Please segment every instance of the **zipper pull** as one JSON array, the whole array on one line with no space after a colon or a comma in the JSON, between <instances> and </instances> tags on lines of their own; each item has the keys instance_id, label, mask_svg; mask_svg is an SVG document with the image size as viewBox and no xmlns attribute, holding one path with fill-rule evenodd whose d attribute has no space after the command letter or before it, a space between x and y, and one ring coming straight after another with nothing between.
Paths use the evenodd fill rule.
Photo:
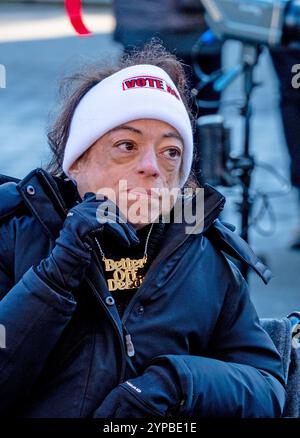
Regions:
<instances>
[{"instance_id":1,"label":"zipper pull","mask_svg":"<svg viewBox=\"0 0 300 438\"><path fill-rule=\"evenodd\" d=\"M133 343L131 339L131 335L129 334L127 329L125 325L123 323L123 328L125 332L125 338L126 344L127 354L129 357L133 357L135 355L135 351Z\"/></svg>"},{"instance_id":2,"label":"zipper pull","mask_svg":"<svg viewBox=\"0 0 300 438\"><path fill-rule=\"evenodd\" d=\"M131 335L130 334L126 334L125 336L126 342L127 353L129 357L133 357L135 354L134 346L131 339Z\"/></svg>"},{"instance_id":3,"label":"zipper pull","mask_svg":"<svg viewBox=\"0 0 300 438\"><path fill-rule=\"evenodd\" d=\"M131 336L128 331L124 323L122 324L125 334L125 340L126 344L127 354L129 357L133 357L135 355L135 351L134 346L132 341Z\"/></svg>"}]
</instances>

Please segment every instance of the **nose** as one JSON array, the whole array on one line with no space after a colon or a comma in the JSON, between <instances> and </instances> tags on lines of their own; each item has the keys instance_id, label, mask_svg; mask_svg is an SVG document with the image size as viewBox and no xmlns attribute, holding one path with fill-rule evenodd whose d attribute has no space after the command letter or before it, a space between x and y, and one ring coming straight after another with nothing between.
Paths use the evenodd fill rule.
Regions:
<instances>
[{"instance_id":1,"label":"nose","mask_svg":"<svg viewBox=\"0 0 300 438\"><path fill-rule=\"evenodd\" d=\"M143 175L146 176L158 177L159 173L160 173L157 161L156 153L153 149L149 149L141 153L138 164L138 173Z\"/></svg>"}]
</instances>

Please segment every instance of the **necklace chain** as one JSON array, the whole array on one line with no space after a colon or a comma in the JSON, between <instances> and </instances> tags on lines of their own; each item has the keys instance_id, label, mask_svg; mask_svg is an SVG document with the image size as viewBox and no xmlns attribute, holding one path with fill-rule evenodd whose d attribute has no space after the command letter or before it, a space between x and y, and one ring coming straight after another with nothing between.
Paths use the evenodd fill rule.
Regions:
<instances>
[{"instance_id":1,"label":"necklace chain","mask_svg":"<svg viewBox=\"0 0 300 438\"><path fill-rule=\"evenodd\" d=\"M153 222L148 233L146 240L144 252L144 257L143 257L145 264L147 260L148 255L147 257L148 244L150 236L151 233L154 225L154 223ZM102 257L102 260L104 260L106 259L105 255L97 238L95 236L95 240L98 246L100 253Z\"/></svg>"}]
</instances>

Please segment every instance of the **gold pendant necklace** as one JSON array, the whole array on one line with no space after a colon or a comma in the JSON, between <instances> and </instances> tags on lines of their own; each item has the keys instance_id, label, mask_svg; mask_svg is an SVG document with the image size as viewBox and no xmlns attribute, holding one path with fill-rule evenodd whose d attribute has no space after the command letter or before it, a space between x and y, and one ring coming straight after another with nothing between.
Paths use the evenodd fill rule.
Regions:
<instances>
[{"instance_id":1,"label":"gold pendant necklace","mask_svg":"<svg viewBox=\"0 0 300 438\"><path fill-rule=\"evenodd\" d=\"M128 257L117 260L106 258L97 238L95 238L97 244L101 254L105 267L105 272L113 272L113 277L107 280L108 286L109 291L114 291L118 289L122 290L134 288L138 288L142 283L144 277L140 274L137 273L138 270L144 267L147 262L147 251L149 238L154 224L153 222L148 233L145 245L144 254L143 258L137 259L132 259Z\"/></svg>"}]
</instances>

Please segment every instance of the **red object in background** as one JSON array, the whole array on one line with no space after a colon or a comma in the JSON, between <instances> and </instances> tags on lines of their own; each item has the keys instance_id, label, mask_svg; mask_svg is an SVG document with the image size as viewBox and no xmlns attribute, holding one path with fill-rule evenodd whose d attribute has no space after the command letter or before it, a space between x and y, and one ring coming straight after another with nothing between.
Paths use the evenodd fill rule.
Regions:
<instances>
[{"instance_id":1,"label":"red object in background","mask_svg":"<svg viewBox=\"0 0 300 438\"><path fill-rule=\"evenodd\" d=\"M82 16L81 0L65 0L65 8L66 10L72 25L75 30L78 34L82 36L86 36L91 35L91 32L88 30L83 21Z\"/></svg>"}]
</instances>

